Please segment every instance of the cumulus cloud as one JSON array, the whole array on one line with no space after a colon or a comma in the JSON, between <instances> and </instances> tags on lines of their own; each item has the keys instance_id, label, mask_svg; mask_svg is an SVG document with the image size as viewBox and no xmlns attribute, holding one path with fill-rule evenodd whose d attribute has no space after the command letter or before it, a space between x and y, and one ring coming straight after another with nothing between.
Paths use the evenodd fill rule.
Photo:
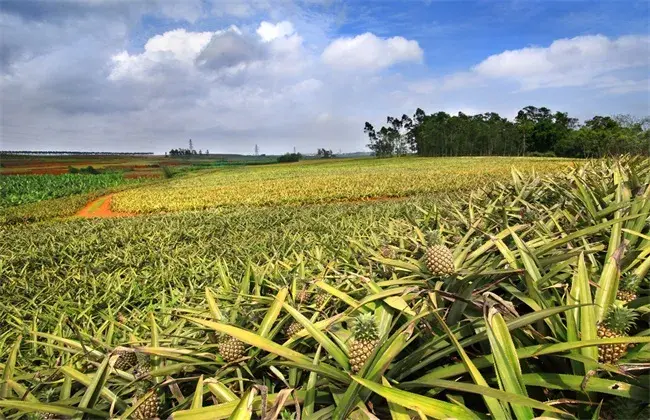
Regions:
<instances>
[{"instance_id":1,"label":"cumulus cloud","mask_svg":"<svg viewBox=\"0 0 650 420\"><path fill-rule=\"evenodd\" d=\"M294 34L294 29L292 23L287 21L283 21L276 24L268 23L270 22L263 21L255 32L261 37L264 42L268 42L278 38L285 37Z\"/></svg>"},{"instance_id":2,"label":"cumulus cloud","mask_svg":"<svg viewBox=\"0 0 650 420\"><path fill-rule=\"evenodd\" d=\"M338 38L325 48L322 54L322 60L328 65L336 69L349 70L380 70L402 62L421 62L423 57L423 51L416 40L408 40L400 36L388 38L380 38L371 33L366 33L353 37Z\"/></svg>"},{"instance_id":3,"label":"cumulus cloud","mask_svg":"<svg viewBox=\"0 0 650 420\"><path fill-rule=\"evenodd\" d=\"M647 70L650 65L650 36L623 36L616 39L610 39L602 35L592 35L557 40L547 47L531 47L515 50L509 50L489 57L474 67L473 71L478 75L488 78L505 78L513 80L520 84L521 88L528 90L546 87L585 86L590 84L600 77L614 71L641 67ZM629 84L629 81L620 80L621 84Z\"/></svg>"}]
</instances>

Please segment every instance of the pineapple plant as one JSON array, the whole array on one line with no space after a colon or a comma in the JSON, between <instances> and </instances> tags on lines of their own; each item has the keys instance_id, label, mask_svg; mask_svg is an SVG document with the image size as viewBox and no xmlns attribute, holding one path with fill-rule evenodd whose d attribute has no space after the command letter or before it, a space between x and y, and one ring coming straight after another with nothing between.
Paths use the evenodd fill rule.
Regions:
<instances>
[{"instance_id":1,"label":"pineapple plant","mask_svg":"<svg viewBox=\"0 0 650 420\"><path fill-rule=\"evenodd\" d=\"M379 341L378 329L373 314L368 313L357 316L352 327L353 337L349 347L349 352L351 368L353 373L358 373L364 365L367 360L375 349Z\"/></svg>"},{"instance_id":2,"label":"pineapple plant","mask_svg":"<svg viewBox=\"0 0 650 420\"><path fill-rule=\"evenodd\" d=\"M637 315L635 311L625 307L614 306L607 314L602 322L597 326L597 333L599 338L610 338L626 336L629 330L635 322ZM614 364L624 355L627 349L628 345L624 343L618 344L607 344L598 346L599 362L603 363Z\"/></svg>"},{"instance_id":3,"label":"pineapple plant","mask_svg":"<svg viewBox=\"0 0 650 420\"><path fill-rule=\"evenodd\" d=\"M219 340L217 344L217 348L219 352L223 359L227 362L232 362L239 359L243 356L245 351L245 347L244 343L237 339L233 337L227 335L223 335Z\"/></svg>"},{"instance_id":4,"label":"pineapple plant","mask_svg":"<svg viewBox=\"0 0 650 420\"><path fill-rule=\"evenodd\" d=\"M639 278L633 273L628 273L623 277L616 296L617 299L622 301L627 304L636 299L639 285Z\"/></svg>"},{"instance_id":5,"label":"pineapple plant","mask_svg":"<svg viewBox=\"0 0 650 420\"><path fill-rule=\"evenodd\" d=\"M441 242L439 234L434 231L432 243L434 244L426 249L425 258L426 267L432 275L440 277L452 275L455 271L453 256L451 250Z\"/></svg>"},{"instance_id":6,"label":"pineapple plant","mask_svg":"<svg viewBox=\"0 0 650 420\"><path fill-rule=\"evenodd\" d=\"M142 401L136 410L134 414L136 419L155 419L159 418L161 406L160 398L158 394L155 390L151 390L154 392L152 394L146 397L146 393L139 393L136 397L136 399L147 397Z\"/></svg>"},{"instance_id":7,"label":"pineapple plant","mask_svg":"<svg viewBox=\"0 0 650 420\"><path fill-rule=\"evenodd\" d=\"M127 371L134 367L138 362L137 356L135 352L122 350L117 352L119 356L117 360L115 361L114 368L124 371Z\"/></svg>"}]
</instances>

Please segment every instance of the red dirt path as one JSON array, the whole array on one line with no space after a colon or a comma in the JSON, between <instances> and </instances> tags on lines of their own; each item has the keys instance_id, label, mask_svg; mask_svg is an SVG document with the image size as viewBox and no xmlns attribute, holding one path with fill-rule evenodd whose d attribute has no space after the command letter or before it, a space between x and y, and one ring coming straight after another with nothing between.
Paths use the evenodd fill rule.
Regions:
<instances>
[{"instance_id":1,"label":"red dirt path","mask_svg":"<svg viewBox=\"0 0 650 420\"><path fill-rule=\"evenodd\" d=\"M89 203L75 215L78 217L87 218L101 218L124 217L131 217L136 215L133 213L123 213L113 212L110 207L113 194L109 194L109 195L101 197Z\"/></svg>"}]
</instances>

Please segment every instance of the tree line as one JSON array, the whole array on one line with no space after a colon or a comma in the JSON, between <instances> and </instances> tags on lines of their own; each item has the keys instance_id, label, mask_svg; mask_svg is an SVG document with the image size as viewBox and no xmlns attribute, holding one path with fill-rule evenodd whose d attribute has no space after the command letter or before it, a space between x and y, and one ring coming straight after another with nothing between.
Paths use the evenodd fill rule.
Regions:
<instances>
[{"instance_id":1,"label":"tree line","mask_svg":"<svg viewBox=\"0 0 650 420\"><path fill-rule=\"evenodd\" d=\"M420 156L451 156L492 155L521 156L526 155L578 157L584 158L623 154L650 154L650 117L638 118L629 115L605 116L596 116L582 124L564 112L553 112L545 107L528 106L520 110L513 122L493 112L468 116L460 111L456 116L441 112L427 114L419 107L411 118L405 114L400 118L388 116L386 125L377 130L369 122L365 122L364 131L369 137L368 147L378 157L397 156L414 153Z\"/></svg>"}]
</instances>

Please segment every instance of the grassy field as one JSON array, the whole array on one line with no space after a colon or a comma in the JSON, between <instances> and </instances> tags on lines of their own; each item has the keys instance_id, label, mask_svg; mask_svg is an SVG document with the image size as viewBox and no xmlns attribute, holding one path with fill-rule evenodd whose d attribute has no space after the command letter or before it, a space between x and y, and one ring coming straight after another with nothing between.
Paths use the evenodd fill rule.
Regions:
<instances>
[{"instance_id":1,"label":"grassy field","mask_svg":"<svg viewBox=\"0 0 650 420\"><path fill-rule=\"evenodd\" d=\"M54 413L55 417L212 419L239 418L367 419L448 418L647 418L650 311L650 161L637 159L579 162L576 169L566 161L537 159L501 160L468 158L315 162L275 166L210 171L115 194L117 206L135 205L134 195L142 196L141 207L128 210L155 213L120 219L68 219L0 227L0 409L6 418ZM159 211L204 208L208 210L155 215ZM391 196L409 196L403 200L355 200ZM269 201L262 196L265 188L276 193ZM309 206L276 205L295 202L314 204ZM288 188L297 199L280 193Z\"/></svg>"},{"instance_id":2,"label":"grassy field","mask_svg":"<svg viewBox=\"0 0 650 420\"><path fill-rule=\"evenodd\" d=\"M156 186L134 189L117 194L112 205L118 211L143 213L166 211L193 210L224 206L255 205L306 204L415 196L470 189L496 181L508 179L513 164L523 172L537 171L541 173L549 173L569 165L571 161L562 159L504 158L403 158L399 159L362 159L318 160L291 164L220 169L206 175L188 177Z\"/></svg>"}]
</instances>

